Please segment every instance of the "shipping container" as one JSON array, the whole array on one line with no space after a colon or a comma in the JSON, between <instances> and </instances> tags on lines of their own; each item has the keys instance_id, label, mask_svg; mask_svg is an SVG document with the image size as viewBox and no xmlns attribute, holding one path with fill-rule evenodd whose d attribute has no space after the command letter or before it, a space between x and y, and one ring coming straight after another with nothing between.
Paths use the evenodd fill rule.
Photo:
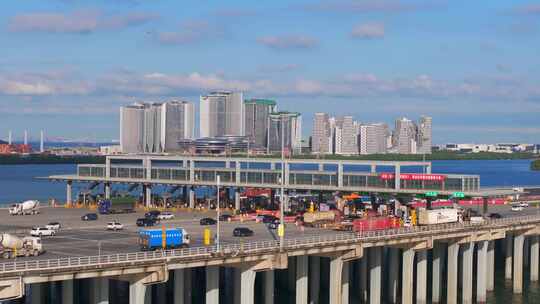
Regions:
<instances>
[{"instance_id":1,"label":"shipping container","mask_svg":"<svg viewBox=\"0 0 540 304\"><path fill-rule=\"evenodd\" d=\"M450 208L445 208L441 209L434 209L428 210L424 209L420 209L418 213L418 225L429 225L447 223L451 223L458 222L459 217L458 216L458 209Z\"/></svg>"}]
</instances>

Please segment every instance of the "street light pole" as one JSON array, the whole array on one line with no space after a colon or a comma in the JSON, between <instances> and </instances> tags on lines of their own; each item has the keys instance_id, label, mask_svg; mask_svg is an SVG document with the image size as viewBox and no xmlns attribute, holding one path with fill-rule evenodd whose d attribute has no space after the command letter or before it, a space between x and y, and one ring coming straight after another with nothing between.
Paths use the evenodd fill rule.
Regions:
<instances>
[{"instance_id":1,"label":"street light pole","mask_svg":"<svg viewBox=\"0 0 540 304\"><path fill-rule=\"evenodd\" d=\"M220 252L220 192L220 177L221 176L217 175L217 184L216 182L217 190L217 231L216 242L217 252Z\"/></svg>"},{"instance_id":2,"label":"street light pole","mask_svg":"<svg viewBox=\"0 0 540 304\"><path fill-rule=\"evenodd\" d=\"M284 162L284 121L282 115L281 120L281 175L281 181L280 214L280 226L278 230L279 235L280 239L280 252L283 251L284 243L284 235L285 231L284 220L284 181L285 177Z\"/></svg>"}]
</instances>

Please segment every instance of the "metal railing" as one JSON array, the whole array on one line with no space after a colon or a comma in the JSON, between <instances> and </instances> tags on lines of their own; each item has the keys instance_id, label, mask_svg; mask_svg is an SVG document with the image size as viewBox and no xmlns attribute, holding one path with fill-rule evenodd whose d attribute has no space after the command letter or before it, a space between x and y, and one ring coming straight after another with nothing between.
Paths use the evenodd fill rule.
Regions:
<instances>
[{"instance_id":1,"label":"metal railing","mask_svg":"<svg viewBox=\"0 0 540 304\"><path fill-rule=\"evenodd\" d=\"M80 257L71 257L43 260L36 260L2 263L0 265L0 275L7 273L31 271L42 271L61 268L96 267L101 267L125 263L145 263L168 262L172 259L209 258L216 256L226 256L245 255L276 252L279 250L279 240L264 240L243 243L225 244L221 245L221 251L217 253L217 248L213 246L158 251L123 253L107 255ZM540 215L524 216L489 220L479 223L466 222L425 226L417 226L392 229L358 232L340 232L332 234L286 239L284 245L285 251L306 248L330 246L340 244L379 241L386 239L413 237L421 237L437 235L439 239L444 239L443 233L470 232L477 231L481 229L508 228L514 226L540 223Z\"/></svg>"}]
</instances>

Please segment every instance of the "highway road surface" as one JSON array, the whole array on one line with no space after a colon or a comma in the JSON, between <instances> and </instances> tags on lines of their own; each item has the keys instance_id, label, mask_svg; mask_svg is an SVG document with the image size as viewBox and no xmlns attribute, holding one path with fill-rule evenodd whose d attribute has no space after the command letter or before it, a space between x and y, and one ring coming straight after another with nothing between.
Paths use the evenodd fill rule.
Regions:
<instances>
[{"instance_id":1,"label":"highway road surface","mask_svg":"<svg viewBox=\"0 0 540 304\"><path fill-rule=\"evenodd\" d=\"M37 215L15 216L10 216L7 210L0 210L0 232L11 232L21 236L28 235L32 226L41 226L53 221L59 221L63 226L56 235L51 237L43 237L43 242L46 252L38 257L22 257L15 259L19 261L41 259L103 255L121 253L136 252L140 250L138 243L138 228L135 224L137 218L144 217L144 212L139 212L130 214L108 215L100 215L96 221L82 221L81 216L92 211L85 209L52 208L46 207L40 209L41 213ZM277 231L269 229L265 224L252 221L244 222L221 222L221 243L238 243L242 241L267 240L278 240ZM187 230L191 237L191 246L202 246L204 228L210 228L214 236L217 226L200 226L199 219L206 217L215 217L215 212L211 211L205 212L194 211L190 212L182 211L176 211L174 219L162 221L156 228L160 228L162 223L167 227L181 227ZM302 228L292 224L287 224L285 237L288 238L339 233L330 229ZM489 211L498 213L505 217L540 214L540 207L530 207L518 212L511 211L511 205L503 205L501 206L490 206ZM254 231L254 236L241 238L231 236L233 228L240 227L248 227ZM114 220L118 221L124 225L124 231L106 231L107 223ZM475 206L470 208L481 211L481 206Z\"/></svg>"}]
</instances>

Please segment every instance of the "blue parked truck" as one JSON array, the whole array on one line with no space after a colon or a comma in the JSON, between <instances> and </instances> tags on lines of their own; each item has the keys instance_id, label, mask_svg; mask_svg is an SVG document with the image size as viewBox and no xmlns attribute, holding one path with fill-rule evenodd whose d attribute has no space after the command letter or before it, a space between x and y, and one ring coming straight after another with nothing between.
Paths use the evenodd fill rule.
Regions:
<instances>
[{"instance_id":1,"label":"blue parked truck","mask_svg":"<svg viewBox=\"0 0 540 304\"><path fill-rule=\"evenodd\" d=\"M143 229L139 230L139 243L141 247L141 250L152 250L161 249L172 249L188 247L190 242L190 237L186 230L182 228L164 228L160 229Z\"/></svg>"}]
</instances>

